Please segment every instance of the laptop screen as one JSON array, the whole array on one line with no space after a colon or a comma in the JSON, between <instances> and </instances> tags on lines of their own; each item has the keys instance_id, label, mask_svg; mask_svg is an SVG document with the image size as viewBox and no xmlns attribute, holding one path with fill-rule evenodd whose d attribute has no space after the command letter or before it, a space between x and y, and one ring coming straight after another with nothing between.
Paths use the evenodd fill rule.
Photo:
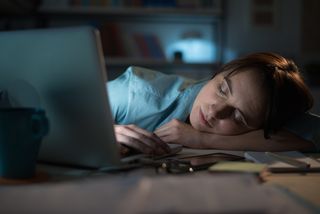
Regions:
<instances>
[{"instance_id":1,"label":"laptop screen","mask_svg":"<svg viewBox=\"0 0 320 214\"><path fill-rule=\"evenodd\" d=\"M107 80L104 62L100 44L99 32L92 27L73 27L71 28L49 29L0 32L0 74L2 79L18 79L31 86L38 94L40 106L45 110L50 124L49 135L43 139L40 150L39 159L48 162L98 168L107 166L119 164L119 157L114 135L113 122L109 106L105 84ZM15 93L20 93L17 86Z\"/></svg>"}]
</instances>

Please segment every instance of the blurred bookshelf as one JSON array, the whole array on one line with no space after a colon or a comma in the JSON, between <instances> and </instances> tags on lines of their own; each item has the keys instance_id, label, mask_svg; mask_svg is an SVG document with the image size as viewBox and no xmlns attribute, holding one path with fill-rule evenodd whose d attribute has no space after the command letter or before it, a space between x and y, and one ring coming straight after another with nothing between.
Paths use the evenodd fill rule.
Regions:
<instances>
[{"instance_id":1,"label":"blurred bookshelf","mask_svg":"<svg viewBox=\"0 0 320 214\"><path fill-rule=\"evenodd\" d=\"M183 75L193 78L200 79L211 75L217 68L221 61L222 51L222 38L223 30L222 26L223 14L223 9L222 0L199 0L197 1L185 0L75 0L42 0L37 8L36 12L28 15L35 21L34 28L45 28L90 25L99 29L108 73L112 79L121 74L127 67L132 65L145 67L158 70L167 73L174 73ZM196 42L188 42L194 46L190 47L187 44L177 44L182 40L192 40L203 40L205 43L195 46ZM27 27L20 26L16 24L13 28L33 28L30 22Z\"/></svg>"},{"instance_id":2,"label":"blurred bookshelf","mask_svg":"<svg viewBox=\"0 0 320 214\"><path fill-rule=\"evenodd\" d=\"M220 64L218 63L193 63L175 62L171 62L166 60L152 59L130 58L124 58L106 57L105 60L108 71L110 67L111 68L121 72L125 70L128 67L133 65L143 67L150 68L161 71L161 72L169 74L176 74L184 76L188 78L196 79L200 79L205 78L209 76L212 76L215 71L219 68ZM120 73L114 73L110 72L108 78L113 79L117 77Z\"/></svg>"},{"instance_id":3,"label":"blurred bookshelf","mask_svg":"<svg viewBox=\"0 0 320 214\"><path fill-rule=\"evenodd\" d=\"M162 15L160 16L173 14L174 16L187 15L183 19L192 15L203 17L208 16L208 17L219 16L222 14L221 0L199 0L195 1L185 0L43 0L40 9L40 11L47 13L61 15L112 15L131 16Z\"/></svg>"},{"instance_id":4,"label":"blurred bookshelf","mask_svg":"<svg viewBox=\"0 0 320 214\"><path fill-rule=\"evenodd\" d=\"M123 18L132 18L137 19L141 18L145 19L145 15L150 17L147 17L155 20L158 18L172 20L177 19L175 20L186 21L186 20L193 21L208 21L212 20L214 16L219 16L221 13L220 9L202 8L147 8L139 7L141 8L133 7L125 7L121 8L107 7L102 8L98 6L80 6L60 7L55 6L51 7L46 6L41 8L40 11L42 13L53 16L82 16L86 15L93 16L120 16ZM166 17L162 17L165 15Z\"/></svg>"}]
</instances>

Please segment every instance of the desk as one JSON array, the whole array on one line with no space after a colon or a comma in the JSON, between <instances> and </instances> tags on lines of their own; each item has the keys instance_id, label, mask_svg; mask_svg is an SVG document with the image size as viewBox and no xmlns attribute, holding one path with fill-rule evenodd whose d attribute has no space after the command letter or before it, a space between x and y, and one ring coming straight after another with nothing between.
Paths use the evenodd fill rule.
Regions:
<instances>
[{"instance_id":1,"label":"desk","mask_svg":"<svg viewBox=\"0 0 320 214\"><path fill-rule=\"evenodd\" d=\"M142 168L126 172L102 174L81 170L45 165L39 165L39 170L48 172L51 179L45 182L25 185L2 186L0 190L0 213L97 213L218 213L318 213L320 208L313 205L319 205L320 197L319 184L320 174L294 175L296 174L272 174L266 177L266 183L260 184L255 176L247 174L215 174L204 171L180 175L157 174L153 168ZM289 192L285 189L279 188L275 184L288 188ZM302 201L300 197L307 199Z\"/></svg>"},{"instance_id":2,"label":"desk","mask_svg":"<svg viewBox=\"0 0 320 214\"><path fill-rule=\"evenodd\" d=\"M316 206L320 207L320 173L275 173L265 177L265 185L279 186L284 188L310 202ZM311 157L320 161L320 152L315 154L307 154Z\"/></svg>"},{"instance_id":3,"label":"desk","mask_svg":"<svg viewBox=\"0 0 320 214\"><path fill-rule=\"evenodd\" d=\"M298 195L317 206L320 207L320 173L297 174L293 173L294 174L272 174L269 176L265 178L265 185L278 185L282 187L286 188L290 191Z\"/></svg>"}]
</instances>

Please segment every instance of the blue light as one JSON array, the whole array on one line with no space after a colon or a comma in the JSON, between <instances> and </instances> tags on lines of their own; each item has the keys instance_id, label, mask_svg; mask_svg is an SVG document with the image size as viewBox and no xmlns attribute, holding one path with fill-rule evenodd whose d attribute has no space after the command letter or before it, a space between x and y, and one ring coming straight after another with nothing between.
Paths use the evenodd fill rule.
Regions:
<instances>
[{"instance_id":1,"label":"blue light","mask_svg":"<svg viewBox=\"0 0 320 214\"><path fill-rule=\"evenodd\" d=\"M173 60L173 56L175 52L181 52L182 54L182 60L183 62L192 63L212 63L216 61L216 49L215 45L211 42L203 39L183 39L181 40L176 42L172 44L167 47L166 52L168 58Z\"/></svg>"},{"instance_id":2,"label":"blue light","mask_svg":"<svg viewBox=\"0 0 320 214\"><path fill-rule=\"evenodd\" d=\"M225 49L224 52L224 63L228 62L237 58L238 56L236 52L232 50L228 49Z\"/></svg>"}]
</instances>

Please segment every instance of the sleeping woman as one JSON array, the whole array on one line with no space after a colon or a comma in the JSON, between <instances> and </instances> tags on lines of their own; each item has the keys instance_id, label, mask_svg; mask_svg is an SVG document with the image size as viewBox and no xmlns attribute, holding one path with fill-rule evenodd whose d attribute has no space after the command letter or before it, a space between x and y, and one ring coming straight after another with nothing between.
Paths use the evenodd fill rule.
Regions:
<instances>
[{"instance_id":1,"label":"sleeping woman","mask_svg":"<svg viewBox=\"0 0 320 214\"><path fill-rule=\"evenodd\" d=\"M204 149L274 151L298 150L303 151L318 151L320 147L320 117L307 112L313 106L313 98L294 62L274 53L255 53L227 63L209 79L198 81L191 80L175 75L167 75L159 72L137 67L131 67L121 76L107 84L110 102L115 124L116 139L119 144L147 154L163 154L169 151L167 143L181 144L186 147Z\"/></svg>"}]
</instances>

